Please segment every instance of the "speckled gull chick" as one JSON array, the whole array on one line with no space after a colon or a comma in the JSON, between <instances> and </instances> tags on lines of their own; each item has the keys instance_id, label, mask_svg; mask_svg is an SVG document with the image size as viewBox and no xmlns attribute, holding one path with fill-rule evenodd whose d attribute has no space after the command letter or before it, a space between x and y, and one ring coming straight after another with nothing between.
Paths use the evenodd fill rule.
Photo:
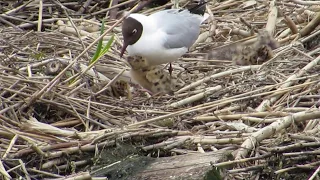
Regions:
<instances>
[{"instance_id":1,"label":"speckled gull chick","mask_svg":"<svg viewBox=\"0 0 320 180\"><path fill-rule=\"evenodd\" d=\"M200 25L207 19L209 15L205 13L205 6L206 2L201 2L200 4L192 8L183 10L181 9L170 9L157 12L148 16L136 13L131 14L123 21L122 28L122 32L124 41L120 57L124 54L125 50L127 50L129 56L143 56L147 61L147 65L157 65L171 62L176 60L188 51L188 48L192 46L197 39L200 33Z\"/></svg>"},{"instance_id":2,"label":"speckled gull chick","mask_svg":"<svg viewBox=\"0 0 320 180\"><path fill-rule=\"evenodd\" d=\"M142 57L138 56L127 56L127 61L130 65L131 66L130 75L132 79L132 81L138 84L146 90L151 93L154 94L158 93L171 94L171 95L177 90L183 86L183 82L180 81L176 78L174 78L160 66L148 66L146 63L146 59Z\"/></svg>"}]
</instances>

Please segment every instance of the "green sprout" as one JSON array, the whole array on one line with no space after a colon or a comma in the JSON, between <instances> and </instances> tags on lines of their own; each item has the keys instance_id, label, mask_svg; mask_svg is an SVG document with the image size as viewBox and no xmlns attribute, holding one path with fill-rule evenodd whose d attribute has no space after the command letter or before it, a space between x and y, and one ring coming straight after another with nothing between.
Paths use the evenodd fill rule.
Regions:
<instances>
[{"instance_id":1,"label":"green sprout","mask_svg":"<svg viewBox=\"0 0 320 180\"><path fill-rule=\"evenodd\" d=\"M94 55L90 61L89 65L94 64L104 55L107 53L110 48L114 40L114 35L112 35L108 42L107 42L105 46L103 46L103 41L102 37L99 41ZM103 19L100 33L100 37L104 32L104 21Z\"/></svg>"}]
</instances>

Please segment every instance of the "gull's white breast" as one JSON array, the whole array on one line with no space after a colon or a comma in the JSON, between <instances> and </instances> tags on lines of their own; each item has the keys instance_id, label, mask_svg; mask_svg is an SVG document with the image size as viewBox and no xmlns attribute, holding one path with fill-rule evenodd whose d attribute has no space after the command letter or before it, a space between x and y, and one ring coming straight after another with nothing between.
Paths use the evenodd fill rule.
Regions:
<instances>
[{"instance_id":1,"label":"gull's white breast","mask_svg":"<svg viewBox=\"0 0 320 180\"><path fill-rule=\"evenodd\" d=\"M138 20L143 26L143 31L141 36L139 40L134 44L127 47L128 55L132 56L136 55L146 57L148 65L157 65L166 63L171 62L176 60L188 51L188 46L191 46L190 43L183 47L181 46L177 48L166 48L164 44L169 42L171 37L171 43L176 42L175 37L177 37L177 41L181 41L181 39L188 38L194 39L193 42L195 41L197 37L199 32L193 31L192 35L180 33L181 29L179 31L179 28L186 26L186 29L190 25L199 27L201 23L200 18L198 21L198 17L186 13L186 12L174 14L168 14L167 11L162 11L149 16L147 16L140 14L131 14L130 16ZM170 27L178 27L176 32L175 29ZM187 18L187 20L183 20L181 18ZM177 24L181 24L181 25L176 26ZM181 19L181 22L178 20ZM200 29L196 29L197 31ZM167 19L168 21L164 20ZM180 23L184 22L183 24Z\"/></svg>"}]
</instances>

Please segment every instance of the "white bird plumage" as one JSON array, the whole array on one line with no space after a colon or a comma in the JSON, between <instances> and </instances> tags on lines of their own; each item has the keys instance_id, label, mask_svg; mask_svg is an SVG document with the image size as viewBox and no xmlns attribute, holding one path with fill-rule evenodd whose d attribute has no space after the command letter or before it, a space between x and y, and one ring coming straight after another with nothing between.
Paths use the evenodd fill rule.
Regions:
<instances>
[{"instance_id":1,"label":"white bird plumage","mask_svg":"<svg viewBox=\"0 0 320 180\"><path fill-rule=\"evenodd\" d=\"M128 21L137 21L136 24L142 25L142 29L139 34L139 28L135 26L128 26L130 30L126 32L123 24L124 46L121 55L123 54L124 50L127 50L129 56L142 56L147 59L148 65L157 65L171 62L176 60L188 51L188 48L192 46L197 39L200 33L200 25L208 18L209 14L200 15L191 13L188 9L184 10L176 9L170 9L157 12L148 16L141 14L134 13L127 17ZM130 43L128 39L132 38L136 34L140 35L140 36Z\"/></svg>"}]
</instances>

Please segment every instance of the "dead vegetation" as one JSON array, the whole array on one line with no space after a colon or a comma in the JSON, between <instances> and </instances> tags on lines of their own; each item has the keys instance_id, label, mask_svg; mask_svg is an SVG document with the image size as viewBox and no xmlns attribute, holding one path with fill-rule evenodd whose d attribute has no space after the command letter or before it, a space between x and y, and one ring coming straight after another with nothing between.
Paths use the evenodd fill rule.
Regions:
<instances>
[{"instance_id":1,"label":"dead vegetation","mask_svg":"<svg viewBox=\"0 0 320 180\"><path fill-rule=\"evenodd\" d=\"M125 60L118 57L121 46L121 15L124 10L137 10L141 13L148 14L172 6L172 1L165 4L152 4L148 1L74 1L70 0L34 1L8 1L0 2L0 63L0 138L0 172L3 179L78 178L87 179L97 176L113 179L133 179L144 173L145 166L152 167L152 160L145 157L169 157L175 155L187 154L180 161L188 161L188 156L203 155L216 151L225 153L226 158L219 158L210 163L214 167L219 167L219 173L227 179L288 179L293 177L303 179L318 179L320 143L319 77L320 45L320 5L319 1L302 1L298 0L278 1L225 1L208 3L207 11L211 16L209 21L203 25L202 32L197 42L183 58L173 64L175 76L184 82L185 86L172 95L151 96L131 83L127 75L129 68ZM274 50L274 57L261 65L237 66L224 59L203 59L207 53L218 47L235 42L254 43L257 29L266 29L280 43L280 47ZM91 68L88 63L95 52L95 47L99 39L100 20L105 18L106 26L103 38L107 40L114 34L115 40L110 51ZM150 175L148 179L165 178L158 169L158 177ZM179 172L183 167L174 167L173 174ZM183 7L189 2L180 0L179 5Z\"/></svg>"}]
</instances>

